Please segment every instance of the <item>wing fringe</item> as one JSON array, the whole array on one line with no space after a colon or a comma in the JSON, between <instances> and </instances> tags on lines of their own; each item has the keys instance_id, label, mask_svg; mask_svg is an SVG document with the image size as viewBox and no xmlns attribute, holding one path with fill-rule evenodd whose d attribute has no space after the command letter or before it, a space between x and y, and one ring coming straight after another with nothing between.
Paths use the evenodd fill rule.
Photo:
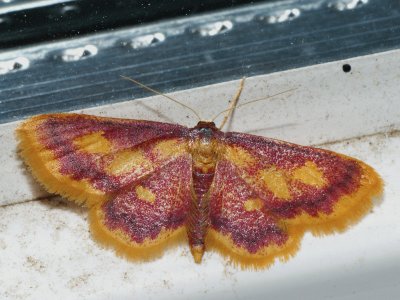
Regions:
<instances>
[{"instance_id":1,"label":"wing fringe","mask_svg":"<svg viewBox=\"0 0 400 300\"><path fill-rule=\"evenodd\" d=\"M100 204L97 204L89 210L89 217L90 229L93 236L97 241L107 248L111 248L115 250L116 254L129 260L137 262L142 262L154 260L162 256L166 250L170 249L187 242L186 227L182 226L172 231L161 231L157 238L154 240L146 240L142 243L134 243L130 241L128 236L120 232L119 233L115 233L109 230L104 224L104 219L102 215Z\"/></svg>"},{"instance_id":2,"label":"wing fringe","mask_svg":"<svg viewBox=\"0 0 400 300\"><path fill-rule=\"evenodd\" d=\"M57 161L52 153L41 145L36 134L36 129L40 122L48 118L51 115L39 115L24 122L17 128L16 133L17 139L19 140L18 149L20 154L28 168L35 178L47 192L60 195L67 199L84 206L91 207L96 203L101 202L107 199L105 194L90 187L89 183L82 187L83 181L76 181L64 175L59 174L59 176L47 168L47 165L51 162L55 162ZM62 180L58 177L62 176Z\"/></svg>"}]
</instances>

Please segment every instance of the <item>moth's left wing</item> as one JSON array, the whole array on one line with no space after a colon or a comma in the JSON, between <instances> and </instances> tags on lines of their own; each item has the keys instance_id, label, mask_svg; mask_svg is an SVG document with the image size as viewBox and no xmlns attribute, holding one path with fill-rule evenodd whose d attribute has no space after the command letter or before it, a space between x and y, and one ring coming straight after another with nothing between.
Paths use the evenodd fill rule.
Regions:
<instances>
[{"instance_id":1,"label":"moth's left wing","mask_svg":"<svg viewBox=\"0 0 400 300\"><path fill-rule=\"evenodd\" d=\"M380 194L382 190L382 182L378 174L369 166L358 160L326 150L301 146L276 140L240 133L227 133L224 138L222 155L216 168L215 177L210 196L210 208L211 226L210 235L211 245L225 253L243 265L263 266L272 262L276 257L287 258L296 251L303 233L308 230L315 234L320 234L343 230L349 225L360 219L372 207L372 197Z\"/></svg>"},{"instance_id":2,"label":"moth's left wing","mask_svg":"<svg viewBox=\"0 0 400 300\"><path fill-rule=\"evenodd\" d=\"M163 249L168 245L176 242L185 237L185 224L190 202L191 170L191 157L187 149L187 128L179 125L136 120L108 118L77 114L51 114L34 117L24 122L17 131L20 142L21 154L35 176L49 191L90 207L90 220L91 230L96 238L107 245L115 248L117 252L130 258L146 259L161 255Z\"/></svg>"},{"instance_id":3,"label":"moth's left wing","mask_svg":"<svg viewBox=\"0 0 400 300\"><path fill-rule=\"evenodd\" d=\"M167 164L171 161L188 154L186 145L188 128L179 125L147 121L101 117L79 114L47 114L31 118L21 124L17 131L17 135L20 141L20 153L36 178L49 192L59 194L73 201L90 206L108 199L119 190Z\"/></svg>"}]
</instances>

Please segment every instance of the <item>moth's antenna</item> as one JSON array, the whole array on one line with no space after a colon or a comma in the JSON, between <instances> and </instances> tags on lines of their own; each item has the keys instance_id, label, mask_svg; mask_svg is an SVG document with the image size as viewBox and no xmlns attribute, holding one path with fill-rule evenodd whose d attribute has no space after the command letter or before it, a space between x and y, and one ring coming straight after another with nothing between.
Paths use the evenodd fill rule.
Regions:
<instances>
[{"instance_id":1,"label":"moth's antenna","mask_svg":"<svg viewBox=\"0 0 400 300\"><path fill-rule=\"evenodd\" d=\"M287 93L293 91L297 89L297 87L295 88L289 89L279 93L269 96L268 96L253 100L250 101L236 106L235 109L237 109L249 104L251 104L255 102L267 100L274 97ZM211 121L214 122L216 118L217 118L222 114L231 110L231 108L229 108L227 109L222 111L217 114Z\"/></svg>"},{"instance_id":2,"label":"moth's antenna","mask_svg":"<svg viewBox=\"0 0 400 300\"><path fill-rule=\"evenodd\" d=\"M120 75L123 79L128 80L138 85L144 89L145 89L154 93L158 95L163 96L168 99L192 111L199 120L199 121L202 120L198 113L195 110L188 106L169 96L153 89L131 78L121 75Z\"/></svg>"},{"instance_id":3,"label":"moth's antenna","mask_svg":"<svg viewBox=\"0 0 400 300\"><path fill-rule=\"evenodd\" d=\"M234 110L237 106L238 101L240 97L241 93L243 89L245 78L242 78L241 82L240 80L240 85L238 90L236 94L232 100L230 107L226 110L222 112L226 112L226 113L222 122L219 128L220 131L226 123L229 118L232 114ZM214 118L211 120L213 121L216 119ZM216 115L219 116L219 115L220 114Z\"/></svg>"}]
</instances>

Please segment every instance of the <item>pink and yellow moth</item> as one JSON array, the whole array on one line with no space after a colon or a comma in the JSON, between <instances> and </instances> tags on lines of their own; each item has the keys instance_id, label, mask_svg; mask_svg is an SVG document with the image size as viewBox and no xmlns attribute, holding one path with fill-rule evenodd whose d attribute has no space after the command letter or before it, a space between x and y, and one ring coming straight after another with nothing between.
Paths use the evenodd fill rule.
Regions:
<instances>
[{"instance_id":1,"label":"pink and yellow moth","mask_svg":"<svg viewBox=\"0 0 400 300\"><path fill-rule=\"evenodd\" d=\"M17 130L21 155L36 179L49 191L89 208L91 233L99 242L116 249L117 253L134 260L147 260L160 256L167 246L188 240L195 262L200 263L205 250L214 249L242 267L262 268L270 265L277 259L286 260L297 252L304 232L309 231L316 235L342 231L365 215L372 208L372 198L381 194L383 184L378 174L364 162L335 152L237 132L223 132L212 122L199 122L193 129L181 125L141 120L121 119L78 114L46 114L33 117L22 123Z\"/></svg>"}]
</instances>

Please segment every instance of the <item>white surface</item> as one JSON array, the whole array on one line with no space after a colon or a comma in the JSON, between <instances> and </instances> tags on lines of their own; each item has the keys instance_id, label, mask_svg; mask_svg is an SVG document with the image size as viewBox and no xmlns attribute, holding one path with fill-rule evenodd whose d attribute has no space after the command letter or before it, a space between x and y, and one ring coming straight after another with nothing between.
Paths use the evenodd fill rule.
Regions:
<instances>
[{"instance_id":1,"label":"white surface","mask_svg":"<svg viewBox=\"0 0 400 300\"><path fill-rule=\"evenodd\" d=\"M331 144L327 148L357 157L374 166L384 179L386 186L383 202L378 206L358 224L343 234L332 235L319 239L306 234L299 253L285 264L278 263L264 271L241 271L227 264L221 256L215 253L207 253L201 266L194 264L187 245L170 250L159 260L141 264L133 263L117 257L112 250L103 249L91 239L86 218L88 212L74 205L59 201L35 201L0 207L0 299L7 299L192 299L379 299L396 299L400 292L400 226L398 220L400 209L400 163L399 158L400 134L389 136L382 134L374 136Z\"/></svg>"},{"instance_id":2,"label":"white surface","mask_svg":"<svg viewBox=\"0 0 400 300\"><path fill-rule=\"evenodd\" d=\"M241 108L235 113L230 130L263 135L302 144L317 144L376 133L400 129L400 110L398 99L400 92L400 50L383 53L278 73L248 78L241 99L241 103L274 94L297 87L295 91ZM0 124L1 147L0 152L1 179L0 184L0 205L20 202L37 198L46 195L32 180L17 155L14 131L19 123ZM191 112L172 102L157 96L140 101L138 100L82 110L81 112L98 115L153 120L182 124L192 127L198 122ZM238 89L238 80L206 87L178 92L172 95L195 109L206 119L210 119L217 113L227 108L228 102ZM351 63L352 70L349 74L342 71L342 63Z\"/></svg>"}]
</instances>

